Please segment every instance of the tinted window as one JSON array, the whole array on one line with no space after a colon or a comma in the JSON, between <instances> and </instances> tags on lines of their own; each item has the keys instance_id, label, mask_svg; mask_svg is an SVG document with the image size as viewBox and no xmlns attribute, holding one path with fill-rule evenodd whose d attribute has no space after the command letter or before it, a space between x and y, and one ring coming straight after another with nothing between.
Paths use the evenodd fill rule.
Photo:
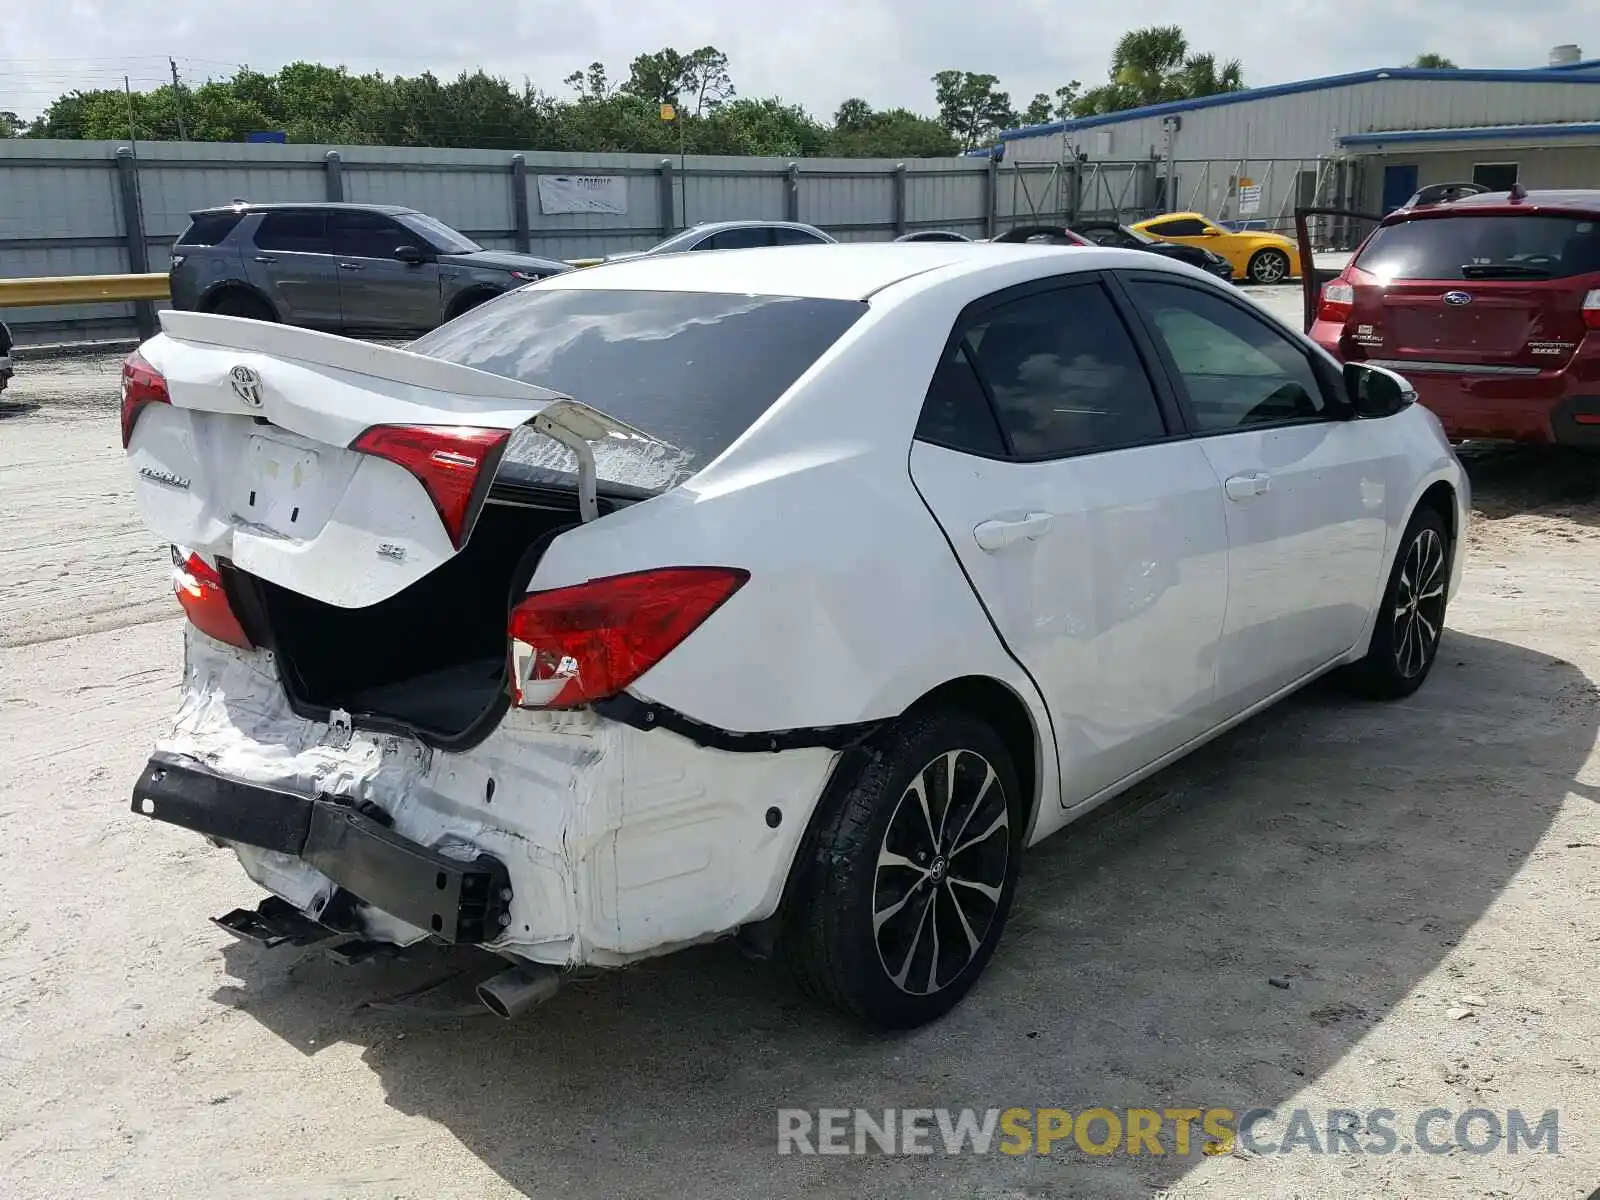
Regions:
<instances>
[{"instance_id":1,"label":"tinted window","mask_svg":"<svg viewBox=\"0 0 1600 1200\"><path fill-rule=\"evenodd\" d=\"M786 228L778 228L773 231L775 245L806 245L825 244L824 240L805 230Z\"/></svg>"},{"instance_id":2,"label":"tinted window","mask_svg":"<svg viewBox=\"0 0 1600 1200\"><path fill-rule=\"evenodd\" d=\"M992 457L1003 456L1005 448L992 408L975 371L964 341L955 342L935 371L917 429L917 438L954 449Z\"/></svg>"},{"instance_id":3,"label":"tinted window","mask_svg":"<svg viewBox=\"0 0 1600 1200\"><path fill-rule=\"evenodd\" d=\"M694 472L732 443L867 310L862 302L765 296L540 288L510 293L473 310L411 344L407 349L538 385L568 395L682 449L686 456L652 486L665 487ZM571 460L559 457L531 469L534 474L571 470L554 464ZM601 475L619 482L633 482L607 470L602 461Z\"/></svg>"},{"instance_id":4,"label":"tinted window","mask_svg":"<svg viewBox=\"0 0 1600 1200\"><path fill-rule=\"evenodd\" d=\"M1504 214L1500 215L1457 215L1407 221L1377 228L1354 262L1362 270L1393 279L1456 280L1470 278L1555 278L1600 271L1600 222L1574 217Z\"/></svg>"},{"instance_id":5,"label":"tinted window","mask_svg":"<svg viewBox=\"0 0 1600 1200\"><path fill-rule=\"evenodd\" d=\"M218 214L202 214L194 218L190 226L178 240L178 245L195 246L215 246L226 238L242 218L243 213L229 212Z\"/></svg>"},{"instance_id":6,"label":"tinted window","mask_svg":"<svg viewBox=\"0 0 1600 1200\"><path fill-rule=\"evenodd\" d=\"M471 253L479 251L483 248L447 225L428 215L412 213L399 218L402 224L421 235L432 249L440 253L453 254Z\"/></svg>"},{"instance_id":7,"label":"tinted window","mask_svg":"<svg viewBox=\"0 0 1600 1200\"><path fill-rule=\"evenodd\" d=\"M1183 218L1163 222L1145 227L1152 233L1163 237L1194 236L1202 236L1207 228L1206 222L1193 218Z\"/></svg>"},{"instance_id":8,"label":"tinted window","mask_svg":"<svg viewBox=\"0 0 1600 1200\"><path fill-rule=\"evenodd\" d=\"M271 211L264 217L255 234L255 244L259 249L289 252L330 253L331 247L327 239L325 214L312 210Z\"/></svg>"},{"instance_id":9,"label":"tinted window","mask_svg":"<svg viewBox=\"0 0 1600 1200\"><path fill-rule=\"evenodd\" d=\"M1306 351L1269 325L1226 300L1196 288L1148 281L1132 281L1129 285L1141 310L1146 314L1173 361L1189 400L1197 425L1203 431L1224 431L1252 425L1330 415Z\"/></svg>"},{"instance_id":10,"label":"tinted window","mask_svg":"<svg viewBox=\"0 0 1600 1200\"><path fill-rule=\"evenodd\" d=\"M723 250L745 248L767 247L772 244L772 229L765 227L741 227L722 231L701 242L697 249L708 250Z\"/></svg>"},{"instance_id":11,"label":"tinted window","mask_svg":"<svg viewBox=\"0 0 1600 1200\"><path fill-rule=\"evenodd\" d=\"M418 245L418 236L388 217L377 214L360 212L336 212L329 217L329 225L335 253L342 256L387 259L393 259L395 249L402 245Z\"/></svg>"},{"instance_id":12,"label":"tinted window","mask_svg":"<svg viewBox=\"0 0 1600 1200\"><path fill-rule=\"evenodd\" d=\"M1038 294L1006 304L983 315L969 327L968 338L979 374L988 385L1013 452L1020 456L1053 456L1143 442L1163 436L1166 431L1150 381L1130 337L1103 288L1093 284Z\"/></svg>"}]
</instances>

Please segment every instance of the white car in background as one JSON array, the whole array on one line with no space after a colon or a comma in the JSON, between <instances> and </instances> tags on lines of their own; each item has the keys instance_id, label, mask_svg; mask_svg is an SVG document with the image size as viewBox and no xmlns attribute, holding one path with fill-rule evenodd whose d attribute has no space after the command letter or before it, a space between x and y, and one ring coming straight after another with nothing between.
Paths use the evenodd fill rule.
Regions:
<instances>
[{"instance_id":1,"label":"white car in background","mask_svg":"<svg viewBox=\"0 0 1600 1200\"><path fill-rule=\"evenodd\" d=\"M553 992L563 967L618 965L733 932L785 956L812 993L878 1027L910 1027L942 1015L973 985L1001 939L1023 848L1317 676L1339 667L1367 694L1404 697L1428 676L1465 546L1468 484L1437 422L1396 375L1335 360L1213 278L1136 251L957 244L841 245L799 255L766 250L653 257L555 277L493 300L400 350L244 319L173 311L125 367L122 426L144 520L172 545L178 597L190 617L180 710L134 790L133 809L230 846L269 899L222 922L259 942L469 943L510 960L479 992L503 1016Z\"/></svg>"},{"instance_id":2,"label":"white car in background","mask_svg":"<svg viewBox=\"0 0 1600 1200\"><path fill-rule=\"evenodd\" d=\"M720 250L747 249L788 246L836 244L836 240L822 230L801 222L754 220L730 220L696 224L644 250L616 252L605 256L604 262L612 262L644 256Z\"/></svg>"}]
</instances>

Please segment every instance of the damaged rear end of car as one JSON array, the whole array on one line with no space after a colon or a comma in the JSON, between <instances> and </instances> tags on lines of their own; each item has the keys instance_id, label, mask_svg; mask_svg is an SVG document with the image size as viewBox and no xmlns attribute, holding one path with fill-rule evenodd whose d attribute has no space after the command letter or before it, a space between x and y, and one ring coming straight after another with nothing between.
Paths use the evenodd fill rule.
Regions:
<instances>
[{"instance_id":1,"label":"damaged rear end of car","mask_svg":"<svg viewBox=\"0 0 1600 1200\"><path fill-rule=\"evenodd\" d=\"M232 851L269 899L219 919L234 933L269 945L349 937L351 946L437 942L483 946L519 965L483 997L502 1016L550 993L555 970L579 964L615 966L729 932L772 915L805 822L771 822L769 811L807 811L824 788L837 752L823 740L759 755L665 728L629 687L737 598L749 575L740 562L640 562L638 569L544 584L538 567L557 538L609 538L618 513L670 501L673 490L732 440L859 315L860 305L836 305L763 369L762 388L732 377L740 401L689 394L685 444L610 414L617 398L693 392L718 356L692 352L661 361L657 326L748 338L756 298L572 292L534 300L508 296L402 350L238 318L175 312L123 368L122 434L147 525L172 545L174 592L188 618L180 709L133 790L133 811L191 830ZM642 350L607 369L573 348L628 342L630 321ZM494 307L532 304L537 333ZM608 400L590 405L583 383Z\"/></svg>"}]
</instances>

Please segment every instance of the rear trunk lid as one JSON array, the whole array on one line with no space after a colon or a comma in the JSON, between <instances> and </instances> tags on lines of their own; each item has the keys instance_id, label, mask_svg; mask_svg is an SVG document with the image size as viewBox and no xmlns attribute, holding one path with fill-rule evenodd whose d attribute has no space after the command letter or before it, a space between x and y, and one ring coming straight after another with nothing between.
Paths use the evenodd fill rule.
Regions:
<instances>
[{"instance_id":1,"label":"rear trunk lid","mask_svg":"<svg viewBox=\"0 0 1600 1200\"><path fill-rule=\"evenodd\" d=\"M170 403L148 403L136 416L127 446L138 502L149 528L172 543L225 559L252 575L330 605L357 609L389 599L456 556L464 545L513 436L526 434L577 461L575 484L584 520L595 516L596 459L618 454L671 460L675 448L573 399L535 385L402 350L303 329L208 314L168 311L161 314L163 333L141 347L142 355L163 378Z\"/></svg>"}]
</instances>

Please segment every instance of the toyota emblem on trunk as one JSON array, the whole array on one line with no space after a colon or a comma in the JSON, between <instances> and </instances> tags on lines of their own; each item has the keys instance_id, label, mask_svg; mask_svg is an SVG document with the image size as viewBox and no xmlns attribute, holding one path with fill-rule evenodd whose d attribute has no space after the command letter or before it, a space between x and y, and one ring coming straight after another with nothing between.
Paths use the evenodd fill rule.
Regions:
<instances>
[{"instance_id":1,"label":"toyota emblem on trunk","mask_svg":"<svg viewBox=\"0 0 1600 1200\"><path fill-rule=\"evenodd\" d=\"M1472 301L1472 297L1469 293L1462 291L1451 291L1444 294L1443 299L1446 304L1454 306L1461 306L1470 304Z\"/></svg>"},{"instance_id":2,"label":"toyota emblem on trunk","mask_svg":"<svg viewBox=\"0 0 1600 1200\"><path fill-rule=\"evenodd\" d=\"M261 380L257 371L245 365L239 365L232 368L229 375L232 390L245 405L252 407L261 407L262 401Z\"/></svg>"}]
</instances>

